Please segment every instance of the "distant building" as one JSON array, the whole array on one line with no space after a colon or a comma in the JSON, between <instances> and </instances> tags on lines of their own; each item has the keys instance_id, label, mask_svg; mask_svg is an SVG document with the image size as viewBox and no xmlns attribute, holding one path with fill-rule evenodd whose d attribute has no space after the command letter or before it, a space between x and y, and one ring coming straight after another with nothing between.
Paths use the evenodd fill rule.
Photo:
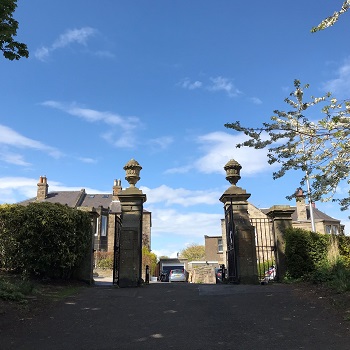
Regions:
<instances>
[{"instance_id":1,"label":"distant building","mask_svg":"<svg viewBox=\"0 0 350 350\"><path fill-rule=\"evenodd\" d=\"M220 263L225 263L226 261L227 242L225 240L226 236L225 227L225 220L222 218L221 223L222 236L204 236L205 240L205 244L206 260L216 260ZM305 196L302 190L298 189L296 193L296 206L290 208L295 210L292 215L292 226L295 228L299 228L310 231L312 230L309 204L308 206L305 202ZM316 208L315 204L313 204L313 214L316 232L323 234L344 234L344 225L342 225L340 220L331 217ZM267 208L258 208L248 202L248 214L251 219L268 219L267 213L271 210Z\"/></svg>"},{"instance_id":2,"label":"distant building","mask_svg":"<svg viewBox=\"0 0 350 350\"><path fill-rule=\"evenodd\" d=\"M120 180L114 180L114 184L112 189L112 193L100 194L90 194L85 192L85 188L78 191L56 191L48 192L49 185L45 176L40 176L37 186L37 196L33 198L23 201L17 204L26 205L33 202L38 202L59 203L74 208L86 211L95 214L92 224L95 237L94 246L95 250L100 251L113 252L114 248L115 222L116 216L120 217L121 213L121 206L118 198L118 194L122 189ZM151 212L144 210L142 219L143 231L143 236L142 241L144 246L147 246L150 250L151 242Z\"/></svg>"}]
</instances>

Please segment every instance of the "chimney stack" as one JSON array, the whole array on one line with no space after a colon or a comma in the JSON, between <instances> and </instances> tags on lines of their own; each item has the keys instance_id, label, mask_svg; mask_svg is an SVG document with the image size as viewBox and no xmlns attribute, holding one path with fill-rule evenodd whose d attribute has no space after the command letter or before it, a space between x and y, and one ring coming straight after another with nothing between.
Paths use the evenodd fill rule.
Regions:
<instances>
[{"instance_id":1,"label":"chimney stack","mask_svg":"<svg viewBox=\"0 0 350 350\"><path fill-rule=\"evenodd\" d=\"M122 189L121 182L121 181L119 178L118 180L114 180L113 192L112 199L114 201L119 201L118 194Z\"/></svg>"},{"instance_id":2,"label":"chimney stack","mask_svg":"<svg viewBox=\"0 0 350 350\"><path fill-rule=\"evenodd\" d=\"M296 199L297 215L297 220L300 221L307 221L307 214L305 200L305 195L303 194L303 190L299 187L296 191L295 195Z\"/></svg>"},{"instance_id":3,"label":"chimney stack","mask_svg":"<svg viewBox=\"0 0 350 350\"><path fill-rule=\"evenodd\" d=\"M46 176L40 176L39 179L39 181L37 185L37 200L40 201L45 200L43 199L47 198L48 191L48 187L47 180Z\"/></svg>"}]
</instances>

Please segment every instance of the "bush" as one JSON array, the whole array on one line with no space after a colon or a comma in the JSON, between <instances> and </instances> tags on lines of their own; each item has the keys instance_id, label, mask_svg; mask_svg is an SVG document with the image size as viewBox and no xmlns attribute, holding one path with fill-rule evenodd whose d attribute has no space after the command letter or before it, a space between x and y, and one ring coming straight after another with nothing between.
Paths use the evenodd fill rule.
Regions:
<instances>
[{"instance_id":1,"label":"bush","mask_svg":"<svg viewBox=\"0 0 350 350\"><path fill-rule=\"evenodd\" d=\"M109 252L95 251L94 254L94 262L95 268L104 269L113 269L113 265L114 257L113 252Z\"/></svg>"},{"instance_id":2,"label":"bush","mask_svg":"<svg viewBox=\"0 0 350 350\"><path fill-rule=\"evenodd\" d=\"M339 250L339 252L343 259L343 262L346 267L350 268L350 237L348 236L339 236L338 238L339 246L338 244Z\"/></svg>"},{"instance_id":3,"label":"bush","mask_svg":"<svg viewBox=\"0 0 350 350\"><path fill-rule=\"evenodd\" d=\"M44 203L32 203L27 206L15 205L0 206L0 267L5 269L42 277L57 278L69 278L81 262L91 241L91 227L89 214L60 204Z\"/></svg>"},{"instance_id":4,"label":"bush","mask_svg":"<svg viewBox=\"0 0 350 350\"><path fill-rule=\"evenodd\" d=\"M314 283L323 283L340 292L342 292L350 290L350 237L319 234L312 232L299 229L289 229L286 233L286 250L287 276L296 279L302 278L310 281Z\"/></svg>"}]
</instances>

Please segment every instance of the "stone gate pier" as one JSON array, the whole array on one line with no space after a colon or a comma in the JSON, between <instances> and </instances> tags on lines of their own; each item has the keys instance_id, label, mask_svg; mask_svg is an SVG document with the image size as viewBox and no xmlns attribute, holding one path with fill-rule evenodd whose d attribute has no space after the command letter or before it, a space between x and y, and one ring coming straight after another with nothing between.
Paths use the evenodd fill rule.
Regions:
<instances>
[{"instance_id":1,"label":"stone gate pier","mask_svg":"<svg viewBox=\"0 0 350 350\"><path fill-rule=\"evenodd\" d=\"M146 200L146 195L139 189L135 185L140 178L139 175L142 168L136 160L132 159L123 167L127 174L125 178L131 186L117 193L121 204L121 219L122 223L120 235L119 250L120 251L118 269L118 283L119 287L138 287L142 282L142 224L143 204Z\"/></svg>"}]
</instances>

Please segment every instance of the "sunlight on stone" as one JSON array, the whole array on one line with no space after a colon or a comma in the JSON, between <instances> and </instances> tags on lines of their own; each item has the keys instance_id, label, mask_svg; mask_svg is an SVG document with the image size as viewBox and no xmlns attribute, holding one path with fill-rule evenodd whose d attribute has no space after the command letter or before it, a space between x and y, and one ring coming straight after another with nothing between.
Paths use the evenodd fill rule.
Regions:
<instances>
[{"instance_id":1,"label":"sunlight on stone","mask_svg":"<svg viewBox=\"0 0 350 350\"><path fill-rule=\"evenodd\" d=\"M164 311L164 313L175 313L178 311L172 310L168 310Z\"/></svg>"},{"instance_id":2,"label":"sunlight on stone","mask_svg":"<svg viewBox=\"0 0 350 350\"><path fill-rule=\"evenodd\" d=\"M163 335L161 334L154 334L149 337L156 338L163 338Z\"/></svg>"}]
</instances>

